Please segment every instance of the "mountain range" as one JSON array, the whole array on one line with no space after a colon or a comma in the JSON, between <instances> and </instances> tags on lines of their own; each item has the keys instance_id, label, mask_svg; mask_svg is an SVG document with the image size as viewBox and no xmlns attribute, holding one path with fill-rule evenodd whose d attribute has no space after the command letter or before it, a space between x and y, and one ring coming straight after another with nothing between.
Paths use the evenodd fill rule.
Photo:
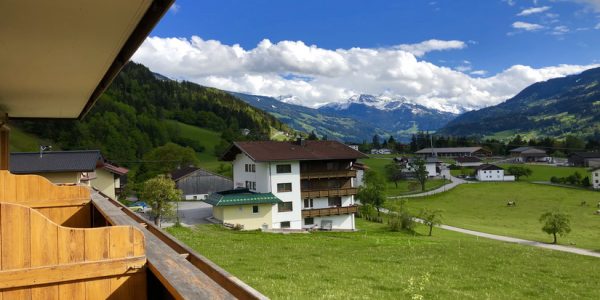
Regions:
<instances>
[{"instance_id":1,"label":"mountain range","mask_svg":"<svg viewBox=\"0 0 600 300\"><path fill-rule=\"evenodd\" d=\"M408 102L406 98L394 98L386 96L356 95L344 101L332 103L316 108L311 108L295 104L296 100L293 96L273 97L261 96L231 92L229 93L253 106L265 111L271 114L292 128L301 131L310 132L314 131L321 136L325 135L329 138L347 141L358 142L371 139L374 134L385 136L393 135L400 140L408 140L412 134L420 130L434 131L441 127L454 118L455 114L440 111Z\"/></svg>"},{"instance_id":2,"label":"mountain range","mask_svg":"<svg viewBox=\"0 0 600 300\"><path fill-rule=\"evenodd\" d=\"M526 88L512 98L500 104L462 114L438 131L442 134L467 136L472 135L500 138L506 138L519 134L527 138L548 136L561 138L567 135L575 135L583 137L600 136L600 68L595 68L577 74L536 83Z\"/></svg>"}]
</instances>

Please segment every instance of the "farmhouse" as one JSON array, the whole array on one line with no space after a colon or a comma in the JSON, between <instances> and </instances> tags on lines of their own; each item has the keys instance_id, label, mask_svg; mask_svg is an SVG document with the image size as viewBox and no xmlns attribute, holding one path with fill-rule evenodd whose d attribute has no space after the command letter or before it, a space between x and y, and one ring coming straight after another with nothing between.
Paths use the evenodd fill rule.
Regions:
<instances>
[{"instance_id":1,"label":"farmhouse","mask_svg":"<svg viewBox=\"0 0 600 300\"><path fill-rule=\"evenodd\" d=\"M453 157L476 156L482 157L487 156L491 156L491 151L485 149L481 147L452 147L448 148L424 148L420 150L415 152L415 154L420 155L427 157L437 157L435 156L444 157Z\"/></svg>"},{"instance_id":2,"label":"farmhouse","mask_svg":"<svg viewBox=\"0 0 600 300\"><path fill-rule=\"evenodd\" d=\"M197 167L183 167L175 170L171 172L171 178L176 184L178 189L182 190L183 198L186 200L202 200L212 193L233 189L233 180Z\"/></svg>"},{"instance_id":3,"label":"farmhouse","mask_svg":"<svg viewBox=\"0 0 600 300\"><path fill-rule=\"evenodd\" d=\"M357 190L355 179L358 172L353 166L357 159L367 156L336 141L306 141L299 139L294 142L261 141L247 142L237 142L222 156L223 160L232 162L234 187L242 189L239 194L232 192L211 194L206 202L213 205L213 217L225 223L231 223L227 216L236 209L236 224L244 225L244 229L286 229L297 230L313 228L344 230L354 230L354 214L357 210L354 200ZM228 197L242 198L240 204L226 205L233 208L220 209L221 204L214 199L222 199L223 203L229 201Z\"/></svg>"},{"instance_id":4,"label":"farmhouse","mask_svg":"<svg viewBox=\"0 0 600 300\"><path fill-rule=\"evenodd\" d=\"M44 177L56 184L68 184L85 185L93 187L108 196L114 199L116 198L116 190L120 189L121 185L121 177L127 174L128 170L124 168L115 166L105 161L98 150L84 150L80 151L59 151L41 152L11 153L10 158L10 171L14 174L36 174Z\"/></svg>"},{"instance_id":5,"label":"farmhouse","mask_svg":"<svg viewBox=\"0 0 600 300\"><path fill-rule=\"evenodd\" d=\"M453 160L455 160L455 164L456 166L465 167L477 167L482 165L483 164L482 160L478 157L474 156L465 156L463 157L457 157Z\"/></svg>"},{"instance_id":6,"label":"farmhouse","mask_svg":"<svg viewBox=\"0 0 600 300\"><path fill-rule=\"evenodd\" d=\"M570 155L568 159L569 165L580 167L600 167L600 152L575 152Z\"/></svg>"},{"instance_id":7,"label":"farmhouse","mask_svg":"<svg viewBox=\"0 0 600 300\"><path fill-rule=\"evenodd\" d=\"M480 181L514 181L516 177L512 176L505 176L504 169L498 166L491 164L483 164L476 168L476 179Z\"/></svg>"},{"instance_id":8,"label":"farmhouse","mask_svg":"<svg viewBox=\"0 0 600 300\"><path fill-rule=\"evenodd\" d=\"M591 170L591 179L592 187L595 189L600 189L600 167L597 167Z\"/></svg>"},{"instance_id":9,"label":"farmhouse","mask_svg":"<svg viewBox=\"0 0 600 300\"><path fill-rule=\"evenodd\" d=\"M427 157L424 161L427 172L429 177L441 176L441 168L442 162L436 157ZM414 172L413 165L417 159L413 157L407 158L409 157L397 157L393 159L396 163L402 165L403 169L401 170L406 173L406 175L411 177L414 176Z\"/></svg>"},{"instance_id":10,"label":"farmhouse","mask_svg":"<svg viewBox=\"0 0 600 300\"><path fill-rule=\"evenodd\" d=\"M545 150L533 147L527 147L520 147L510 150L511 156L515 158L516 162L541 162L552 163L554 159L547 154Z\"/></svg>"},{"instance_id":11,"label":"farmhouse","mask_svg":"<svg viewBox=\"0 0 600 300\"><path fill-rule=\"evenodd\" d=\"M373 149L371 150L371 154L390 154L393 152L389 149L385 148L380 148L382 149Z\"/></svg>"}]
</instances>

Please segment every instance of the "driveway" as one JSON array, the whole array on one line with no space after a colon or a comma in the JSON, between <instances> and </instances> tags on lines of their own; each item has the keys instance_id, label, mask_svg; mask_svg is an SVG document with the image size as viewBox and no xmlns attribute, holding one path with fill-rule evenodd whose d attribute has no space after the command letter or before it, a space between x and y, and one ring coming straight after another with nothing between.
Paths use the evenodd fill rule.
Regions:
<instances>
[{"instance_id":1,"label":"driveway","mask_svg":"<svg viewBox=\"0 0 600 300\"><path fill-rule=\"evenodd\" d=\"M421 193L405 195L395 196L390 196L387 198L392 199L404 198L421 197L428 196L444 192L454 188L455 187L461 184L468 183L473 183L453 176L450 176L450 178L451 182L440 187L434 190L429 191Z\"/></svg>"},{"instance_id":2,"label":"driveway","mask_svg":"<svg viewBox=\"0 0 600 300\"><path fill-rule=\"evenodd\" d=\"M178 214L182 225L189 227L200 224L206 224L211 223L206 220L206 218L212 216L212 206L204 202L200 201L179 201L179 207ZM162 226L163 228L173 226L175 221L175 217L171 219L163 219ZM151 221L150 215L146 213L142 215L147 219Z\"/></svg>"}]
</instances>

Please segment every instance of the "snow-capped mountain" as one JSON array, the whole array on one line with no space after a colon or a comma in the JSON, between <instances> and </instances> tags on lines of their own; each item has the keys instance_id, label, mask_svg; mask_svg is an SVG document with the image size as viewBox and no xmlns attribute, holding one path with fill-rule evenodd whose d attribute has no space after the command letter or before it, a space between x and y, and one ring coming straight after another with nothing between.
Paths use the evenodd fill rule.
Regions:
<instances>
[{"instance_id":1,"label":"snow-capped mountain","mask_svg":"<svg viewBox=\"0 0 600 300\"><path fill-rule=\"evenodd\" d=\"M400 135L404 135L414 132L415 129L422 130L434 131L442 127L451 120L455 118L456 114L442 111L412 103L407 98L385 95L374 96L372 95L363 94L353 96L345 101L329 103L318 108L319 112L354 119L360 122L366 122L389 132Z\"/></svg>"}]
</instances>

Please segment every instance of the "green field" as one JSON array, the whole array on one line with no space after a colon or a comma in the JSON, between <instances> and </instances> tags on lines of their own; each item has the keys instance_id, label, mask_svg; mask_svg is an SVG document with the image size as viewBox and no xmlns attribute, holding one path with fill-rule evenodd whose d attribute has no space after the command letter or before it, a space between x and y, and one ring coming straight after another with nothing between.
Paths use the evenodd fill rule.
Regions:
<instances>
[{"instance_id":1,"label":"green field","mask_svg":"<svg viewBox=\"0 0 600 300\"><path fill-rule=\"evenodd\" d=\"M39 151L41 145L52 145L54 150L61 150L57 145L53 145L49 142L41 139L34 135L27 133L23 131L17 127L11 126L10 137L10 152L34 152Z\"/></svg>"},{"instance_id":2,"label":"green field","mask_svg":"<svg viewBox=\"0 0 600 300\"><path fill-rule=\"evenodd\" d=\"M570 175L577 171L577 172L581 173L584 177L589 175L586 168L574 167L562 167L546 165L522 164L518 164L514 166L522 166L528 168L532 170L532 175L528 177L523 177L519 179L522 181L550 181L551 176L561 177L565 177ZM501 164L500 166L506 170L509 167L514 165L508 164Z\"/></svg>"},{"instance_id":3,"label":"green field","mask_svg":"<svg viewBox=\"0 0 600 300\"><path fill-rule=\"evenodd\" d=\"M452 190L445 193L427 197L408 199L407 207L414 213L418 213L422 208L438 209L443 211L443 223L463 228L545 242L551 242L551 237L541 231L541 225L538 220L541 214L552 209L558 209L570 215L572 232L566 237L558 239L559 243L593 250L600 251L600 216L594 214L597 204L600 200L600 193L592 191L577 190L573 189L520 182L508 183L478 183L461 185ZM507 207L507 201L517 201L517 207ZM398 202L389 201L387 205L394 209ZM580 205L583 200L589 205L585 206Z\"/></svg>"},{"instance_id":4,"label":"green field","mask_svg":"<svg viewBox=\"0 0 600 300\"><path fill-rule=\"evenodd\" d=\"M198 158L200 161L200 167L213 171L217 171L222 163L226 167L230 168L230 163L218 161L218 160L214 153L214 147L220 143L221 139L220 134L214 131L194 126L171 120L166 120L167 124L179 132L181 137L196 140L206 149L202 152L197 154Z\"/></svg>"},{"instance_id":5,"label":"green field","mask_svg":"<svg viewBox=\"0 0 600 300\"><path fill-rule=\"evenodd\" d=\"M417 193L421 192L420 184L414 180L403 180L398 182L398 187L392 182L386 180L385 184L386 188L386 196L395 196L407 194ZM362 159L361 162L367 165L372 170L381 174L382 178L385 178L385 166L391 162L393 156L372 155L367 159ZM439 179L435 179L426 181L426 191L439 188L449 181Z\"/></svg>"},{"instance_id":6,"label":"green field","mask_svg":"<svg viewBox=\"0 0 600 300\"><path fill-rule=\"evenodd\" d=\"M399 232L389 232L384 224L369 223L357 218L357 226L362 231L349 233L321 232L306 234L279 234L231 231L215 225L201 225L194 228L168 228L170 233L248 284L273 299L410 299L420 295L427 299L558 299L593 298L600 294L600 261L595 258L494 241L442 230L435 230L432 237L424 236L425 228L418 226L416 236Z\"/></svg>"}]
</instances>

